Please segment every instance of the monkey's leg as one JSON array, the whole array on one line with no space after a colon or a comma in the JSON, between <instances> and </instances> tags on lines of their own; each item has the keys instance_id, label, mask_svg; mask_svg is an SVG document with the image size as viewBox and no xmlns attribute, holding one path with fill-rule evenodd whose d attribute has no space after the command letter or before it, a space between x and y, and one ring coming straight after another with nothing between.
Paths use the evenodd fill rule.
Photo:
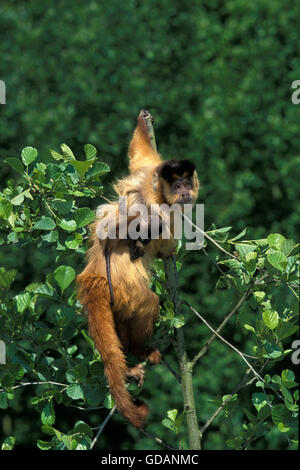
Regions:
<instances>
[{"instance_id":1,"label":"monkey's leg","mask_svg":"<svg viewBox=\"0 0 300 470\"><path fill-rule=\"evenodd\" d=\"M117 333L123 348L125 351L129 351L130 347L130 335L129 326L128 322L120 321L116 321L116 327ZM143 364L139 364L136 366L128 368L127 373L126 371L126 376L128 380L134 380L139 387L143 385L145 373Z\"/></svg>"},{"instance_id":2,"label":"monkey's leg","mask_svg":"<svg viewBox=\"0 0 300 470\"><path fill-rule=\"evenodd\" d=\"M145 343L150 339L153 333L154 324L158 316L158 301L157 305L153 305L152 310L147 315L137 316L130 320L130 349L132 353L143 360L147 360L152 364L158 364L161 358L161 354L156 348L147 347Z\"/></svg>"},{"instance_id":3,"label":"monkey's leg","mask_svg":"<svg viewBox=\"0 0 300 470\"><path fill-rule=\"evenodd\" d=\"M116 323L116 330L121 343L123 348L125 351L129 351L130 347L129 327L129 323L124 321L121 321L117 320Z\"/></svg>"}]
</instances>

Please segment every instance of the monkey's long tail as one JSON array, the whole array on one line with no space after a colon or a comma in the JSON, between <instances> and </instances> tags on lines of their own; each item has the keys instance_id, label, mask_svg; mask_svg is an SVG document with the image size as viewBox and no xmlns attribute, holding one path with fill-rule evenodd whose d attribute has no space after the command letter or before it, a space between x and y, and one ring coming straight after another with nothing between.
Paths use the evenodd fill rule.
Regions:
<instances>
[{"instance_id":1,"label":"monkey's long tail","mask_svg":"<svg viewBox=\"0 0 300 470\"><path fill-rule=\"evenodd\" d=\"M76 278L80 286L79 297L83 305L87 308L89 324L89 332L95 344L103 359L105 374L107 378L111 393L114 398L116 406L120 412L131 424L137 428L142 428L149 411L147 405L141 402L133 402L130 395L125 386L127 367L125 358L120 341L116 332L113 314L110 305L110 295L107 280L103 277L92 275L87 276L82 273Z\"/></svg>"}]
</instances>

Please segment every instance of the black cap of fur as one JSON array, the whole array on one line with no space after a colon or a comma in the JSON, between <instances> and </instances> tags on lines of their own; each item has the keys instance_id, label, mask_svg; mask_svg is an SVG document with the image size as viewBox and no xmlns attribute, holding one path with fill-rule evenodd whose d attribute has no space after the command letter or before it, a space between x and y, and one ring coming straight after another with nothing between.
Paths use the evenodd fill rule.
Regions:
<instances>
[{"instance_id":1,"label":"black cap of fur","mask_svg":"<svg viewBox=\"0 0 300 470\"><path fill-rule=\"evenodd\" d=\"M191 178L195 170L195 165L187 160L167 160L160 166L159 171L160 176L170 183L174 181L174 179L173 175L175 174L179 176L183 175L186 171Z\"/></svg>"}]
</instances>

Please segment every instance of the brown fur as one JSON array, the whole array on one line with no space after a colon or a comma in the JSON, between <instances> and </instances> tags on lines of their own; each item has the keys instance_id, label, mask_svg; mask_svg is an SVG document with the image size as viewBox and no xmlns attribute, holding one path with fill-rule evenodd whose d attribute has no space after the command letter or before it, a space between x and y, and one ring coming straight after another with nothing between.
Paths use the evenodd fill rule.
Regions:
<instances>
[{"instance_id":1,"label":"brown fur","mask_svg":"<svg viewBox=\"0 0 300 470\"><path fill-rule=\"evenodd\" d=\"M140 365L129 369L126 363L125 351L130 351L136 356L155 364L160 361L160 352L154 349L146 349L145 342L151 338L154 326L159 314L159 298L149 287L149 262L157 256L163 257L169 256L175 251L177 243L174 239L167 240L157 239L145 246L145 255L131 262L128 242L117 240L98 240L96 230L100 217L91 227L91 246L87 255L88 262L84 270L77 278L79 289L79 297L88 314L89 333L102 357L110 389L118 409L131 424L138 428L143 426L148 413L148 406L140 402L133 402L125 386L127 378L134 377L139 384L144 380ZM170 203L171 196L165 184L157 175L157 168L162 162L161 157L152 148L142 111L129 146L130 175L116 183L114 187L118 195L127 196L128 206L138 202L143 202L149 207L154 203L160 204L164 202ZM112 307L106 269L105 250L110 249L111 281L115 300ZM112 203L105 206L112 217L118 213L118 203ZM199 188L197 176L193 175L194 183L193 196L195 200Z\"/></svg>"}]
</instances>

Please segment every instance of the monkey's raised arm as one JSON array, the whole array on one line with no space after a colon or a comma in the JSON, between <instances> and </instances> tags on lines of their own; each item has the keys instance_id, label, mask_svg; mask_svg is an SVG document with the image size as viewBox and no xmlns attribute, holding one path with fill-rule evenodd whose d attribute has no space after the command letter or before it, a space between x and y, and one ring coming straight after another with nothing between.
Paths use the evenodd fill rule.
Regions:
<instances>
[{"instance_id":1,"label":"monkey's raised arm","mask_svg":"<svg viewBox=\"0 0 300 470\"><path fill-rule=\"evenodd\" d=\"M140 114L139 114L136 127L133 136L129 145L129 150L128 154L129 158L129 168L131 173L134 173L142 168L148 166L159 165L162 161L160 156L153 148L151 141L147 124L147 119L153 119L149 112L145 110L141 110Z\"/></svg>"}]
</instances>

